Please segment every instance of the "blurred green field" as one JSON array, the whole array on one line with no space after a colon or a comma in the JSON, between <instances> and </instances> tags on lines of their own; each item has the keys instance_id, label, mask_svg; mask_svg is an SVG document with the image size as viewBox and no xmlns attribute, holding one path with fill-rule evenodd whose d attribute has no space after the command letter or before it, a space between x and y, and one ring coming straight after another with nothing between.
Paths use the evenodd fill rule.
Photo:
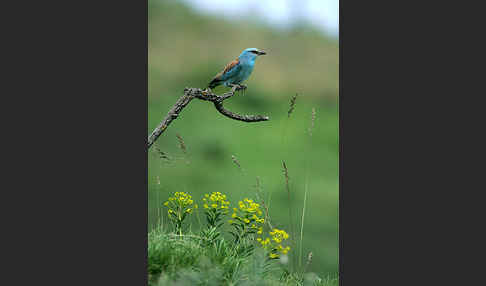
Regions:
<instances>
[{"instance_id":1,"label":"blurred green field","mask_svg":"<svg viewBox=\"0 0 486 286\"><path fill-rule=\"evenodd\" d=\"M170 160L161 159L153 147L149 151L149 229L159 220L159 214L164 212L160 205L175 191L187 191L198 201L206 193L216 191L225 192L233 204L245 197L255 198L255 177L260 177L263 189L270 197L270 213L273 224L289 231L288 207L292 208L296 233L300 226L306 179L308 183L307 209L305 216L303 253L313 252L313 260L308 269L322 275L338 272L338 98L338 44L336 39L327 38L315 30L304 27L290 31L281 31L270 28L257 19L246 19L228 23L219 17L198 15L183 5L175 3L164 4L160 1L149 1L149 61L148 134L156 127L183 92L184 87L205 87L211 78L229 61L237 57L244 48L253 47L264 49L269 54L258 59L253 74L247 82L248 89L244 95L237 95L225 102L225 107L234 112L245 114L262 114L270 116L270 122L246 123L232 120L218 114L211 103L193 100L158 140L155 145L169 156ZM292 202L289 206L282 169L282 159L286 162L289 171ZM316 109L316 119L312 138L308 134L312 108ZM288 120L289 99L299 93L294 111ZM182 137L187 148L187 155L180 149L176 134ZM231 155L236 157L241 165L243 172L232 162ZM195 216L192 229L199 225ZM215 92L222 93L226 89L218 88ZM295 255L299 249L292 249Z\"/></svg>"}]
</instances>

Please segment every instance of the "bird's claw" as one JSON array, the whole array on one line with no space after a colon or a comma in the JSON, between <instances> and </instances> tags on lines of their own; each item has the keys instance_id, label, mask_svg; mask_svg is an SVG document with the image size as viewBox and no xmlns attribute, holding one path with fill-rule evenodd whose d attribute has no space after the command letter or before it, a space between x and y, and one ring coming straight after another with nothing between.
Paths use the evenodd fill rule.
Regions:
<instances>
[{"instance_id":1,"label":"bird's claw","mask_svg":"<svg viewBox=\"0 0 486 286\"><path fill-rule=\"evenodd\" d=\"M241 91L239 90L243 91L243 96L245 93L246 88L247 90L247 86L242 84L232 84L232 92L235 93L237 91Z\"/></svg>"},{"instance_id":2,"label":"bird's claw","mask_svg":"<svg viewBox=\"0 0 486 286\"><path fill-rule=\"evenodd\" d=\"M238 84L231 84L231 86L235 91L242 90L246 89L247 87L246 85Z\"/></svg>"},{"instance_id":3,"label":"bird's claw","mask_svg":"<svg viewBox=\"0 0 486 286\"><path fill-rule=\"evenodd\" d=\"M245 85L241 85L243 84L239 85L239 90L243 91L242 92L243 97L246 93L247 86Z\"/></svg>"},{"instance_id":4,"label":"bird's claw","mask_svg":"<svg viewBox=\"0 0 486 286\"><path fill-rule=\"evenodd\" d=\"M236 89L241 90L246 90L247 88L247 86L242 84L238 85L238 88Z\"/></svg>"}]
</instances>

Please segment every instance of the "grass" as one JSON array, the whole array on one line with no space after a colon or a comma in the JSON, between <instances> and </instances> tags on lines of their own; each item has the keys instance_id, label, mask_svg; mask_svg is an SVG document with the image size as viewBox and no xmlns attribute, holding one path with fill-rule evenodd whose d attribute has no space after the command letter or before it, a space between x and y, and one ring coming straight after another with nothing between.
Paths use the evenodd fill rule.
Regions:
<instances>
[{"instance_id":1,"label":"grass","mask_svg":"<svg viewBox=\"0 0 486 286\"><path fill-rule=\"evenodd\" d=\"M156 227L149 233L148 258L149 285L275 285L314 285L331 286L338 285L338 276L330 275L320 278L316 273L291 274L286 270L285 265L276 260L269 262L261 248L257 249L251 254L247 256L237 252L231 242L222 238L209 246L202 244L200 237L193 235L176 236L165 232L162 228Z\"/></svg>"},{"instance_id":2,"label":"grass","mask_svg":"<svg viewBox=\"0 0 486 286\"><path fill-rule=\"evenodd\" d=\"M161 205L175 191L190 192L199 202L205 193L216 191L224 192L232 202L255 193L256 178L260 177L259 186L270 213L272 226L290 230L288 211L291 207L297 221L291 221L298 237L293 237L303 244L292 250L304 268L309 251L314 255L306 270L326 279L338 271L338 107L337 103L338 85L338 46L336 41L325 37L308 28L297 32L277 31L253 21L228 22L216 17L200 16L181 4L167 4L149 0L149 65L148 134L152 131L182 94L184 87L203 87L216 72L244 48L257 47L269 51L268 55L259 60L249 81L246 95L236 96L225 102L225 108L243 114L262 114L270 116L270 121L248 124L222 117L208 102L193 101L170 126L148 152L149 228L168 241L161 242L166 248L171 245L169 225ZM205 217L195 215L188 218L190 229L187 233L198 234ZM282 170L282 161L286 162L289 172L290 202ZM313 107L317 113L311 141L308 132ZM299 94L289 118L289 102L296 93ZM181 264L178 270L196 267L202 258L195 258L198 262L190 266ZM219 263L210 260L213 266Z\"/></svg>"},{"instance_id":3,"label":"grass","mask_svg":"<svg viewBox=\"0 0 486 286\"><path fill-rule=\"evenodd\" d=\"M212 207L207 207L208 199L203 203L207 219L206 223L199 232L192 232L190 222L187 218L200 212L191 197L186 194L182 198L176 195L170 198L166 205L168 210L167 220L173 223L171 228L168 224L160 223L148 233L148 271L149 285L153 286L160 285L323 285L338 285L338 276L327 275L323 278L312 272L307 272L309 266L312 262L312 254L309 255L305 265L293 271L289 257L292 250L285 252L278 250L277 246L283 244L288 237L275 235L280 230L272 229L267 231L265 225L257 219L247 223L238 216L233 215L230 217L240 222L235 224L227 221L225 216L229 214L224 208L229 201L224 202L212 201L217 203ZM250 203L242 206L242 201L234 212L244 218L243 212L247 211L249 215L269 217L259 211L261 206L253 204L251 200L244 199ZM251 229L241 230L241 226L254 224L261 225L260 231L256 232ZM272 238L272 242L266 246L263 242L267 232ZM228 237L225 233L240 231L240 235L235 235ZM185 232L181 231L180 225L184 226ZM210 196L212 200L215 193ZM275 240L280 237L280 241Z\"/></svg>"}]
</instances>

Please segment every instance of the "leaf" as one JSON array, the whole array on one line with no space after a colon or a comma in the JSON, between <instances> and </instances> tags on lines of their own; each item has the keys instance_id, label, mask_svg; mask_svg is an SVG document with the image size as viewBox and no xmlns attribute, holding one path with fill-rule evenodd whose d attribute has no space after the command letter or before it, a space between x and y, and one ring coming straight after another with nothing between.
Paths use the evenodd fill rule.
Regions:
<instances>
[{"instance_id":1,"label":"leaf","mask_svg":"<svg viewBox=\"0 0 486 286\"><path fill-rule=\"evenodd\" d=\"M238 235L230 231L229 233L236 239L238 236Z\"/></svg>"}]
</instances>

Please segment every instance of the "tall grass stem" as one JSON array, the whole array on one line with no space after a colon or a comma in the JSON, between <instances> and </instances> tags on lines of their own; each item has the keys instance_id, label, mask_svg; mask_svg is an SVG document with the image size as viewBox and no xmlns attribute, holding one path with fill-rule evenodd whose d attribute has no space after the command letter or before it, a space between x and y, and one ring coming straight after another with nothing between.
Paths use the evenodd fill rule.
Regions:
<instances>
[{"instance_id":1,"label":"tall grass stem","mask_svg":"<svg viewBox=\"0 0 486 286\"><path fill-rule=\"evenodd\" d=\"M308 187L308 169L306 166L306 177L304 190L304 199L303 206L301 223L300 238L299 257L299 268L301 267L302 261L302 256L303 236L304 222L306 206Z\"/></svg>"},{"instance_id":2,"label":"tall grass stem","mask_svg":"<svg viewBox=\"0 0 486 286\"><path fill-rule=\"evenodd\" d=\"M289 208L288 206L289 212L289 220L291 236L291 240L292 248L295 249L295 233L293 225L294 222L292 214L292 203L290 195L289 177L288 173L288 169L286 165L285 161L282 161L283 168L285 180L285 183L288 196L288 200ZM292 258L293 263L291 264L295 265L295 255L292 255L293 259Z\"/></svg>"}]
</instances>

